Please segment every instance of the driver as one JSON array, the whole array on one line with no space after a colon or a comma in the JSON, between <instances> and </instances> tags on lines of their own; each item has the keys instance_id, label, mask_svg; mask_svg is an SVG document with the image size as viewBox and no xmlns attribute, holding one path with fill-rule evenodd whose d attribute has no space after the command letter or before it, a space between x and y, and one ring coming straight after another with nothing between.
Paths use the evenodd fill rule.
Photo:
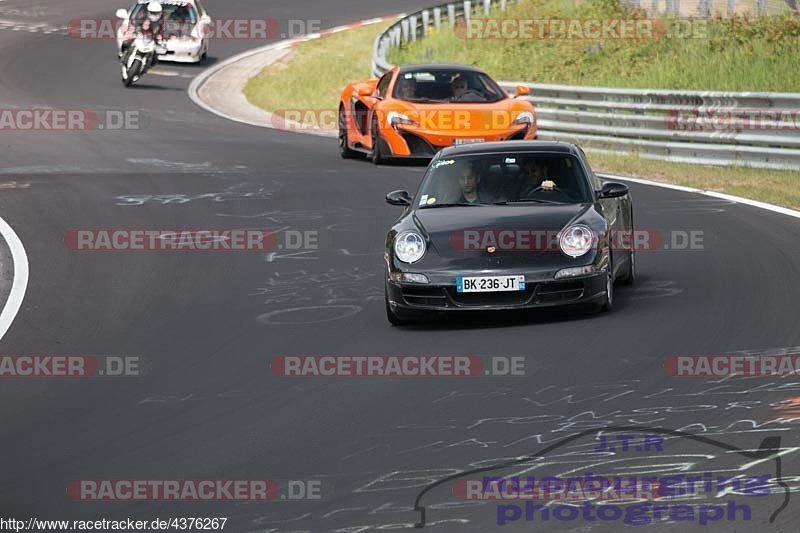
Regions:
<instances>
[{"instance_id":1,"label":"driver","mask_svg":"<svg viewBox=\"0 0 800 533\"><path fill-rule=\"evenodd\" d=\"M413 78L406 78L401 81L400 90L400 94L403 99L412 99L416 97L417 89L417 81Z\"/></svg>"},{"instance_id":2,"label":"driver","mask_svg":"<svg viewBox=\"0 0 800 533\"><path fill-rule=\"evenodd\" d=\"M152 0L147 4L146 9L147 17L144 19L137 19L133 24L132 33L133 37L128 39L124 44L122 50L127 59L127 54L130 50L136 35L142 34L154 40L155 44L160 47L164 45L164 34L163 11L161 3L156 0ZM153 54L151 67L157 63L157 54Z\"/></svg>"},{"instance_id":3,"label":"driver","mask_svg":"<svg viewBox=\"0 0 800 533\"><path fill-rule=\"evenodd\" d=\"M556 183L550 179L547 165L542 161L535 159L529 159L523 166L524 175L527 177L528 182L523 188L519 195L520 198L526 198L530 197L536 192L540 190L548 191L552 191L556 189Z\"/></svg>"}]
</instances>

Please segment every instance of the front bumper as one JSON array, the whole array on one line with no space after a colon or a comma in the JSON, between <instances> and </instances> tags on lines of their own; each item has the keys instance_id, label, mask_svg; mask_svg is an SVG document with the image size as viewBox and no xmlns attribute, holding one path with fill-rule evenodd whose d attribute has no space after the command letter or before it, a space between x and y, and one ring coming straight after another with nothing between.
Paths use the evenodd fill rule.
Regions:
<instances>
[{"instance_id":1,"label":"front bumper","mask_svg":"<svg viewBox=\"0 0 800 533\"><path fill-rule=\"evenodd\" d=\"M447 282L440 277L433 277L430 284L410 283L398 283L390 279L386 280L388 302L393 312L400 315L423 311L505 310L539 308L573 304L599 302L605 297L606 277L607 272L603 270L589 275L558 280L526 274L526 287L525 291L477 293L460 293L456 291L455 276L451 276ZM493 273L463 273L459 275L507 275L509 272Z\"/></svg>"},{"instance_id":2,"label":"front bumper","mask_svg":"<svg viewBox=\"0 0 800 533\"><path fill-rule=\"evenodd\" d=\"M193 63L201 61L203 54L206 53L204 41L194 41L188 40L170 39L166 44L167 53L158 55L159 61Z\"/></svg>"},{"instance_id":3,"label":"front bumper","mask_svg":"<svg viewBox=\"0 0 800 533\"><path fill-rule=\"evenodd\" d=\"M402 157L417 158L432 157L441 149L452 146L459 140L480 138L487 142L511 140L531 140L536 138L536 127L523 124L502 130L480 131L468 133L445 133L410 127L401 127L389 129L383 133L384 140L388 143L392 153L392 157Z\"/></svg>"}]
</instances>

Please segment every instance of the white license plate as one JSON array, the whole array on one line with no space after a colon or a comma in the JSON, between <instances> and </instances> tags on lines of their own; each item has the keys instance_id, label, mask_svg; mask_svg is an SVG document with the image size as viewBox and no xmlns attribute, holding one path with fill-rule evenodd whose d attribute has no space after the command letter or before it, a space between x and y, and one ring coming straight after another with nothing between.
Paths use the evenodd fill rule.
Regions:
<instances>
[{"instance_id":1,"label":"white license plate","mask_svg":"<svg viewBox=\"0 0 800 533\"><path fill-rule=\"evenodd\" d=\"M457 292L461 293L476 292L494 292L521 291L525 291L525 277L522 275L514 275L510 276L497 276L475 277L457 277L456 282L457 288Z\"/></svg>"},{"instance_id":2,"label":"white license plate","mask_svg":"<svg viewBox=\"0 0 800 533\"><path fill-rule=\"evenodd\" d=\"M481 143L485 142L485 138L456 138L458 139L454 139L453 144L457 146L460 145L479 143Z\"/></svg>"}]
</instances>

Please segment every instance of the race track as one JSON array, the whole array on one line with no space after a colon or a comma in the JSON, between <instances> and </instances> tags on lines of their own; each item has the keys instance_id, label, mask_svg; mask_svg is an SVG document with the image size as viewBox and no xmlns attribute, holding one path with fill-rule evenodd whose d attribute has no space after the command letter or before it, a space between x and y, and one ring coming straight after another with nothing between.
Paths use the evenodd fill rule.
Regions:
<instances>
[{"instance_id":1,"label":"race track","mask_svg":"<svg viewBox=\"0 0 800 533\"><path fill-rule=\"evenodd\" d=\"M0 215L23 241L31 270L27 293L12 326L0 343L0 354L85 354L141 357L148 371L142 377L110 379L5 379L0 382L0 471L0 516L61 519L229 517L226 532L351 531L410 529L420 516L411 508L422 486L474 465L531 454L542 445L595 425L640 425L693 432L745 448L756 448L765 436L780 436L783 448L798 446L797 415L779 408L800 391L795 379L685 379L668 376L662 365L669 355L800 350L797 307L800 266L797 219L700 195L632 183L637 227L655 232L703 231L703 249L650 251L638 254L639 281L632 287L619 287L614 312L594 316L568 311L472 316L465 320L392 328L384 317L382 266L385 232L401 211L384 203L386 191L416 188L423 168L340 160L335 140L257 128L228 121L202 110L186 96L187 85L204 67L165 64L131 90L121 88L113 41L77 40L58 32L0 30L0 106L139 111L147 118L140 130L69 132L0 132ZM319 250L299 253L74 253L63 243L66 232L78 228L218 228L283 228L318 232ZM314 354L524 356L525 377L300 379L277 377L269 368L273 356ZM66 495L70 479L250 479L321 480L321 499L295 502L79 502ZM217 17L321 20L323 28L426 6L430 1L347 0L275 2L207 0L207 9ZM426 496L428 528L435 531L524 531L536 527L558 531L620 531L619 523L557 522L496 525L495 506L460 502L442 488ZM77 17L110 17L118 5L96 0L49 0L47 12L32 19L16 14L31 2L0 0L0 17L58 27ZM659 456L637 456L636 465L696 460L701 470L732 468L750 460L694 442L674 438ZM753 522L718 522L711 531L796 531L800 512L793 500L772 525L767 521L784 497L753 498ZM226 41L212 43L212 62L262 43ZM786 480L800 473L798 454L792 449L782 457ZM680 522L647 526L658 532L700 528Z\"/></svg>"}]
</instances>

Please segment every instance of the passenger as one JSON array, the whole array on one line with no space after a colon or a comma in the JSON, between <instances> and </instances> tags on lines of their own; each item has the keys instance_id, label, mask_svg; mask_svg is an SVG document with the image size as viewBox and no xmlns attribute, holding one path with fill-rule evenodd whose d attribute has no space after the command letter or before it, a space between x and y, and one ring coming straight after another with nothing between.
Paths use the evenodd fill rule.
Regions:
<instances>
[{"instance_id":1,"label":"passenger","mask_svg":"<svg viewBox=\"0 0 800 533\"><path fill-rule=\"evenodd\" d=\"M467 165L461 172L459 176L459 182L461 189L461 195L457 203L477 204L486 203L488 201L482 193L477 189L480 182L480 177L473 165Z\"/></svg>"},{"instance_id":2,"label":"passenger","mask_svg":"<svg viewBox=\"0 0 800 533\"><path fill-rule=\"evenodd\" d=\"M453 100L457 100L461 98L466 94L468 89L468 85L467 81L465 77L461 75L457 75L452 81Z\"/></svg>"}]
</instances>

